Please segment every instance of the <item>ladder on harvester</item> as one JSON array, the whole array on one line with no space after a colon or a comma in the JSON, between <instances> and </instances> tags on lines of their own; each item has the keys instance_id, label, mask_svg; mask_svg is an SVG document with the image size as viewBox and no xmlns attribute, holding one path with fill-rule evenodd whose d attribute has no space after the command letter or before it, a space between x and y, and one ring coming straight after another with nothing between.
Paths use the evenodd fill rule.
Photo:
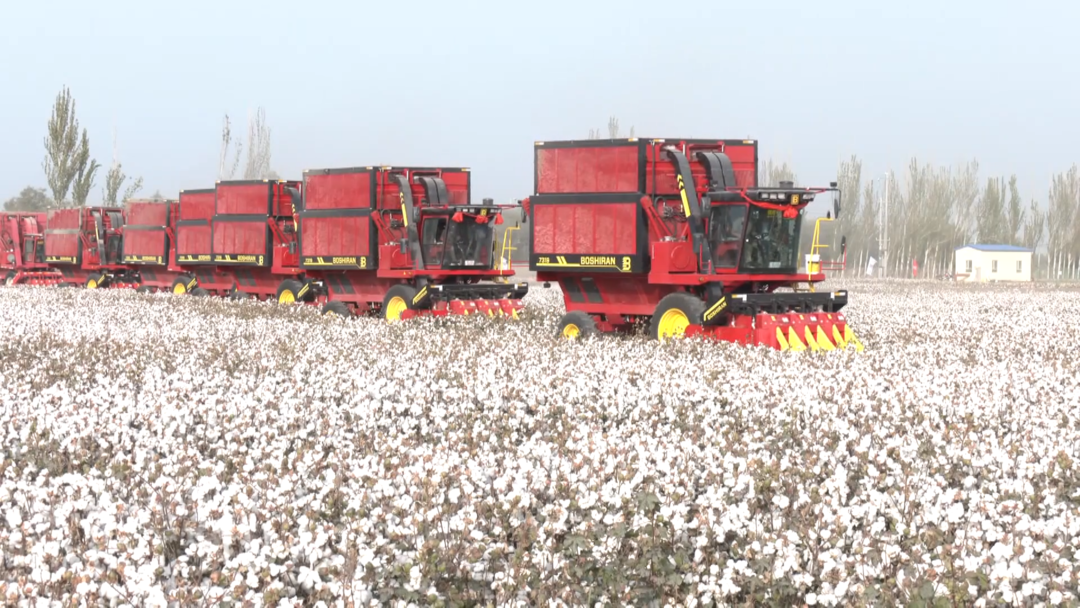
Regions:
<instances>
[{"instance_id":1,"label":"ladder on harvester","mask_svg":"<svg viewBox=\"0 0 1080 608\"><path fill-rule=\"evenodd\" d=\"M806 257L806 268L807 280L805 287L795 286L794 290L798 292L815 292L815 286L810 280L811 276L825 269L832 270L843 270L844 264L838 265L831 263L824 265L821 260L821 250L830 247L821 243L820 236L821 222L825 221L829 222L834 221L831 216L821 217L816 219L815 224L810 252ZM846 246L845 248L845 258L846 256Z\"/></svg>"},{"instance_id":2,"label":"ladder on harvester","mask_svg":"<svg viewBox=\"0 0 1080 608\"><path fill-rule=\"evenodd\" d=\"M508 226L504 231L502 247L499 256L499 270L512 269L512 256L516 248L512 246L512 240L511 235L512 231L519 229L519 226ZM495 279L496 282L505 284L509 282L509 277L501 276ZM507 252L511 254L507 258Z\"/></svg>"}]
</instances>

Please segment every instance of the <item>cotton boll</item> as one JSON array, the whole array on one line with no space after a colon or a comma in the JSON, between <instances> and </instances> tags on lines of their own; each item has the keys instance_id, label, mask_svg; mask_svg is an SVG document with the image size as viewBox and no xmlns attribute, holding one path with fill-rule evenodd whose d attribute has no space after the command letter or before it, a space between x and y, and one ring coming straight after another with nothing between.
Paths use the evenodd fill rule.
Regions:
<instances>
[{"instance_id":1,"label":"cotton boll","mask_svg":"<svg viewBox=\"0 0 1080 608\"><path fill-rule=\"evenodd\" d=\"M146 298L118 290L95 292L17 288L0 290L6 309L32 311L3 321L28 345L0 369L1 433L20 449L0 484L8 531L0 533L6 556L45 582L60 576L63 567L97 582L124 561L137 603L153 603L164 588L209 593L233 583L275 592L286 606L307 589L372 601L365 577L419 591L432 589L432 575L416 564L422 549L438 555L460 546L445 562L493 583L509 604L544 571L554 598L581 583L562 574L568 550L593 561L629 555L615 531L651 531L691 559L681 573L690 595L719 597L764 587L764 574L792 584L822 605L834 605L901 563L919 569L981 571L1026 600L1063 600L1077 564L1064 556L1080 530L1058 488L1078 437L1077 416L1064 403L1080 395L1075 356L1055 345L1077 337L1076 292L1047 289L1019 316L1012 287L853 282L847 314L868 348L861 354L782 353L693 340L659 345L629 336L563 344L552 336L562 303L558 290L533 290L528 299L537 316L512 325L468 317L388 326L372 318L331 323L309 308L165 296ZM57 476L32 451L31 422L56 441L69 472ZM755 571L744 552L772 556L768 573ZM946 527L957 543L925 545ZM836 586L820 586L806 572L838 577ZM49 562L61 542L68 558ZM1030 502L1038 487L1043 495L1037 510ZM19 526L7 520L19 508Z\"/></svg>"}]
</instances>

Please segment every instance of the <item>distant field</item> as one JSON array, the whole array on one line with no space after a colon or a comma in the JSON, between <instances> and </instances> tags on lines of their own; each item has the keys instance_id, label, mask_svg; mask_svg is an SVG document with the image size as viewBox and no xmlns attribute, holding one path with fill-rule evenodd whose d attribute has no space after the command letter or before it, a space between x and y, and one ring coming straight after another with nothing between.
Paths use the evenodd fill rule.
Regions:
<instances>
[{"instance_id":1,"label":"distant field","mask_svg":"<svg viewBox=\"0 0 1080 608\"><path fill-rule=\"evenodd\" d=\"M1080 290L1048 286L969 286L935 282L852 281L848 318L867 349L862 353L785 353L691 340L661 345L633 337L605 337L574 344L555 339L561 303L557 289L533 288L522 321L466 317L386 325L375 319L323 319L314 308L103 290L0 287L0 431L4 435L0 477L0 594L12 604L44 597L67 605L111 600L132 606L193 605L318 605L376 605L396 599L416 605L570 605L617 604L970 605L978 598L1024 604L1077 599L1080 533Z\"/></svg>"}]
</instances>

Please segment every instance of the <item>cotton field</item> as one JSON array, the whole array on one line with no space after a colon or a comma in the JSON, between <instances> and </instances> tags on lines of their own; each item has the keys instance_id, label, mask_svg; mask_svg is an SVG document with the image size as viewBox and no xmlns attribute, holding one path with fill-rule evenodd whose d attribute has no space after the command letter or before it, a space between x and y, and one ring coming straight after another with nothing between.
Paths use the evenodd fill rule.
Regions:
<instances>
[{"instance_id":1,"label":"cotton field","mask_svg":"<svg viewBox=\"0 0 1080 608\"><path fill-rule=\"evenodd\" d=\"M10 604L115 606L636 605L1077 605L1080 567L1080 290L1048 286L968 286L931 282L850 282L849 320L867 349L861 353L786 353L692 340L660 345L641 338L609 336L570 344L555 338L561 296L536 286L522 321L469 317L387 326L375 319L323 318L316 309L125 291L14 287L0 289L4 341L0 345L3 460L0 466L0 595Z\"/></svg>"}]
</instances>

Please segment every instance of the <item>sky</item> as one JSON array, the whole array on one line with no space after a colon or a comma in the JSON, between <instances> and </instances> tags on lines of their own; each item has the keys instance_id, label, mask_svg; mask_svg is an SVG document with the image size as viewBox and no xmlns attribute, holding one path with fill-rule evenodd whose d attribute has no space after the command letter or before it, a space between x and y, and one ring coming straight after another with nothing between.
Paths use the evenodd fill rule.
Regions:
<instances>
[{"instance_id":1,"label":"sky","mask_svg":"<svg viewBox=\"0 0 1080 608\"><path fill-rule=\"evenodd\" d=\"M1080 63L1074 37L1080 2L937 1L699 2L592 1L498 2L405 2L233 0L171 2L57 0L5 3L5 31L0 40L0 122L7 141L0 148L0 201L29 185L45 187L43 139L54 98L65 85L72 91L80 124L88 129L92 153L102 164L90 201L101 198L105 172L116 152L126 174L145 178L144 195L211 186L217 177L222 119L227 112L240 132L250 111L262 106L272 132L272 167L284 178L299 179L304 169L380 164L466 166L473 170L473 195L508 202L531 194L533 141L584 138L614 115L639 137L752 138L760 141L761 157L792 163L801 185L828 185L842 160L856 154L863 161L864 179L881 179L887 170L903 174L912 156L922 163L949 164L978 159L983 177L1017 174L1023 197L1045 200L1051 176L1078 162Z\"/></svg>"}]
</instances>

